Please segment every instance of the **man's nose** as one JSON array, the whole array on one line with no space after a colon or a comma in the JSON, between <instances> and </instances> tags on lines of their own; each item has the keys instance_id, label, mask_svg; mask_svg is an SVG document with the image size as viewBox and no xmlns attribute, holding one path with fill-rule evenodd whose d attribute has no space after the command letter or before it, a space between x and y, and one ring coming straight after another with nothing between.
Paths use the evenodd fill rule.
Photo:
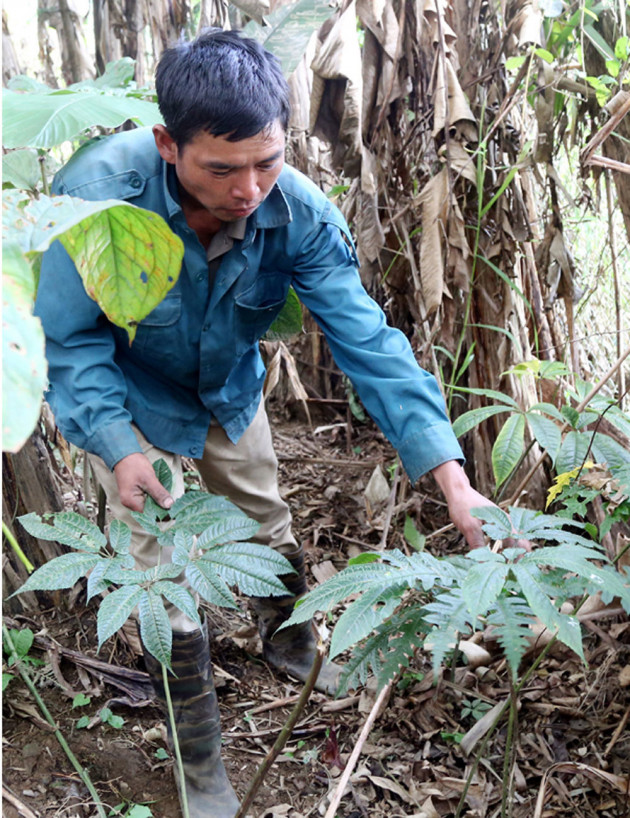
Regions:
<instances>
[{"instance_id":1,"label":"man's nose","mask_svg":"<svg viewBox=\"0 0 630 818\"><path fill-rule=\"evenodd\" d=\"M241 199L248 202L252 202L257 200L259 192L258 175L255 169L243 169L238 175L232 190L232 194L234 198Z\"/></svg>"}]
</instances>

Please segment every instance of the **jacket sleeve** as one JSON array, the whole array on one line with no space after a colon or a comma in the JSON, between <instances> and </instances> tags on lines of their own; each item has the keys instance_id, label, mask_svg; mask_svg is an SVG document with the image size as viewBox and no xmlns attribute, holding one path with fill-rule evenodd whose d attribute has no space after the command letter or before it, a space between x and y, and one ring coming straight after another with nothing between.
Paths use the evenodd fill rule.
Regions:
<instances>
[{"instance_id":1,"label":"jacket sleeve","mask_svg":"<svg viewBox=\"0 0 630 818\"><path fill-rule=\"evenodd\" d=\"M337 364L351 380L368 412L398 452L412 483L425 473L449 460L465 460L447 416L443 398L436 379L417 365L411 346L402 332L387 325L383 311L368 295L361 282L355 255L342 236L343 224L322 223L303 240L296 262L293 285L298 295L323 330Z\"/></svg>"},{"instance_id":2,"label":"jacket sleeve","mask_svg":"<svg viewBox=\"0 0 630 818\"><path fill-rule=\"evenodd\" d=\"M124 376L115 362L115 341L109 324L97 303L88 296L74 264L61 244L56 240L43 257L34 313L41 319L46 338L46 352L49 370L49 388L46 396L62 434L75 445L101 457L110 469L125 456L141 450L131 424L131 414L124 408L127 391Z\"/></svg>"}]
</instances>

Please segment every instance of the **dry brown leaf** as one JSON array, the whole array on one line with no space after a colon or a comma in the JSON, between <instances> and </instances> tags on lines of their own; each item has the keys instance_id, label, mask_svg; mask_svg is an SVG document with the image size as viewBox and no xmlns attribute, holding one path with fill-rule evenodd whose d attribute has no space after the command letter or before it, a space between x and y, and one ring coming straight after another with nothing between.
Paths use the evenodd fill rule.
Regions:
<instances>
[{"instance_id":1,"label":"dry brown leaf","mask_svg":"<svg viewBox=\"0 0 630 818\"><path fill-rule=\"evenodd\" d=\"M570 761L555 763L545 771L540 786L533 818L542 818L549 778L556 772L565 773L571 773L575 775L581 775L593 782L601 783L623 794L630 794L630 776L619 776L583 763Z\"/></svg>"}]
</instances>

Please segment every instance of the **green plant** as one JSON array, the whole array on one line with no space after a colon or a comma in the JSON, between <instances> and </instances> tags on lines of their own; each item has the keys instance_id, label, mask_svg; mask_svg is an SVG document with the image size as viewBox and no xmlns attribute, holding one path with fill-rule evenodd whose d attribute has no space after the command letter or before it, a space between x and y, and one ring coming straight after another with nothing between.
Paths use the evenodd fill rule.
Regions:
<instances>
[{"instance_id":1,"label":"green plant","mask_svg":"<svg viewBox=\"0 0 630 818\"><path fill-rule=\"evenodd\" d=\"M6 658L6 664L9 668L14 666L18 662L35 667L39 667L45 664L42 660L29 655L34 639L34 633L28 627L20 630L14 629L8 631L8 635L12 643L13 649L12 651L6 639L3 639L3 654ZM15 676L14 674L2 671L2 691L4 691L9 683Z\"/></svg>"},{"instance_id":2,"label":"green plant","mask_svg":"<svg viewBox=\"0 0 630 818\"><path fill-rule=\"evenodd\" d=\"M488 702L478 699L465 699L462 701L461 718L464 719L469 717L476 721L480 720L486 712L491 709L492 705Z\"/></svg>"},{"instance_id":3,"label":"green plant","mask_svg":"<svg viewBox=\"0 0 630 818\"><path fill-rule=\"evenodd\" d=\"M521 462L526 450L525 431L528 426L531 436L548 454L557 473L563 473L581 465L590 455L600 463L607 463L613 474L626 474L630 468L630 454L611 437L598 431L599 422L604 413L607 420L627 435L630 431L630 418L616 404L614 400L596 394L585 404L592 386L577 378L575 387L565 386L563 392L563 402L560 406L540 400L524 410L513 398L496 390L455 387L461 392L489 398L496 403L465 412L454 421L453 428L458 438L489 418L501 414L508 415L498 434L492 449L492 462L497 488L506 482ZM562 363L533 360L517 364L509 373L519 376L530 374L537 380L551 380L568 375L568 371ZM575 406L582 406L579 412Z\"/></svg>"},{"instance_id":4,"label":"green plant","mask_svg":"<svg viewBox=\"0 0 630 818\"><path fill-rule=\"evenodd\" d=\"M150 808L146 805L134 804L130 804L126 802L122 802L114 807L112 809L108 814L108 818L152 818L153 814Z\"/></svg>"},{"instance_id":5,"label":"green plant","mask_svg":"<svg viewBox=\"0 0 630 818\"><path fill-rule=\"evenodd\" d=\"M37 590L58 590L72 587L80 578L87 577L87 600L106 592L97 614L98 647L111 638L138 607L141 638L148 651L165 666L170 667L171 629L163 600L170 602L194 621L201 623L192 592L172 580L185 578L193 591L210 604L235 608L236 604L228 585L238 585L242 592L254 596L281 595L287 591L277 576L293 571L287 560L272 549L247 541L259 529L259 524L250 519L227 499L200 492L189 492L177 499L169 511L161 508L150 498L146 498L144 512L132 514L145 531L156 536L160 545L174 545L173 563L160 564L146 571L137 571L130 553L131 531L125 523L115 520L110 524L109 541L95 524L75 512L61 512L39 516L32 512L17 519L30 534L44 540L55 540L74 550L50 560L32 574L16 593ZM168 490L172 485L172 474L162 459L154 465L155 473Z\"/></svg>"},{"instance_id":6,"label":"green plant","mask_svg":"<svg viewBox=\"0 0 630 818\"><path fill-rule=\"evenodd\" d=\"M494 540L520 539L557 545L540 545L528 553L521 547L506 548L499 554L487 548L474 550L465 556L437 558L424 551L407 556L398 550L363 554L351 560L347 568L309 593L298 605L286 626L309 619L318 611L327 611L350 595L358 595L341 614L331 637L330 658L354 646L341 681L342 692L366 680L370 670L376 675L380 689L408 666L411 656L421 645L432 654L433 668L436 673L461 636L470 634L483 625L493 627L515 681L523 655L530 645L531 625L538 620L583 659L582 636L577 616L560 612L561 604L570 598L600 591L605 601L617 596L630 612L630 576L618 573L597 543L575 532L585 527L581 523L520 508L511 508L509 514L495 507L484 507L474 512L484 523L484 532Z\"/></svg>"}]
</instances>

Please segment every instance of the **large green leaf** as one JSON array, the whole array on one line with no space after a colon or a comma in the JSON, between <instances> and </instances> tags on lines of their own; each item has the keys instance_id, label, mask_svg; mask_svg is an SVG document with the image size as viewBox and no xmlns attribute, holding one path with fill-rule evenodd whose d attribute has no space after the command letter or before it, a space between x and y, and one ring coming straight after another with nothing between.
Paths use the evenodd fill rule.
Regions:
<instances>
[{"instance_id":1,"label":"large green leaf","mask_svg":"<svg viewBox=\"0 0 630 818\"><path fill-rule=\"evenodd\" d=\"M298 65L307 47L311 37L336 10L327 0L297 0L281 6L264 18L267 24L264 28L254 22L248 23L243 30L246 35L257 40L279 59L285 76L289 76Z\"/></svg>"},{"instance_id":2,"label":"large green leaf","mask_svg":"<svg viewBox=\"0 0 630 818\"><path fill-rule=\"evenodd\" d=\"M492 450L492 464L495 477L498 487L507 479L516 465L522 453L524 444L525 418L523 414L513 414L508 419L499 433Z\"/></svg>"},{"instance_id":3,"label":"large green leaf","mask_svg":"<svg viewBox=\"0 0 630 818\"><path fill-rule=\"evenodd\" d=\"M16 452L20 449L36 425L41 406L43 392L47 383L47 364L45 356L45 339L40 320L32 315L31 306L34 287L32 270L16 244L6 243L3 249L2 343L3 368L2 373L2 451Z\"/></svg>"},{"instance_id":4,"label":"large green leaf","mask_svg":"<svg viewBox=\"0 0 630 818\"><path fill-rule=\"evenodd\" d=\"M2 178L3 184L9 183L20 189L27 190L35 190L38 184L41 180L41 168L36 151L31 149L26 150L16 150L6 153L2 158Z\"/></svg>"},{"instance_id":5,"label":"large green leaf","mask_svg":"<svg viewBox=\"0 0 630 818\"><path fill-rule=\"evenodd\" d=\"M395 609L399 604L404 586L404 582L399 589L389 588L384 591L378 587L364 593L349 606L339 619L335 627L331 641L329 655L331 659L366 637L379 625L392 614Z\"/></svg>"},{"instance_id":6,"label":"large green leaf","mask_svg":"<svg viewBox=\"0 0 630 818\"><path fill-rule=\"evenodd\" d=\"M587 457L591 435L585 434L571 430L566 435L561 445L560 450L556 459L555 467L557 474L563 474L583 464Z\"/></svg>"},{"instance_id":7,"label":"large green leaf","mask_svg":"<svg viewBox=\"0 0 630 818\"><path fill-rule=\"evenodd\" d=\"M152 589L155 593L159 593L169 602L180 610L191 620L197 623L201 628L201 622L195 600L192 595L186 588L171 581L159 581L154 584Z\"/></svg>"},{"instance_id":8,"label":"large green leaf","mask_svg":"<svg viewBox=\"0 0 630 818\"><path fill-rule=\"evenodd\" d=\"M185 571L185 575L192 589L198 593L204 600L213 605L237 609L238 607L229 588L217 571L214 565L204 560L197 560L193 562L189 561Z\"/></svg>"},{"instance_id":9,"label":"large green leaf","mask_svg":"<svg viewBox=\"0 0 630 818\"><path fill-rule=\"evenodd\" d=\"M265 338L269 340L285 340L301 332L302 328L302 308L297 295L294 289L290 288L288 292L287 299L279 314L265 335Z\"/></svg>"},{"instance_id":10,"label":"large green leaf","mask_svg":"<svg viewBox=\"0 0 630 818\"><path fill-rule=\"evenodd\" d=\"M538 443L542 448L547 450L554 464L561 444L561 434L560 427L552 420L544 415L532 412L527 414L527 419L531 429Z\"/></svg>"},{"instance_id":11,"label":"large green leaf","mask_svg":"<svg viewBox=\"0 0 630 818\"><path fill-rule=\"evenodd\" d=\"M486 406L467 411L457 418L455 420L452 425L454 433L458 438L472 429L488 418L501 413L511 411L511 409L505 406Z\"/></svg>"},{"instance_id":12,"label":"large green leaf","mask_svg":"<svg viewBox=\"0 0 630 818\"><path fill-rule=\"evenodd\" d=\"M512 566L524 595L533 612L549 630L553 634L557 634L558 639L568 646L584 660L581 630L577 617L569 616L560 613L547 595L539 578L540 574L533 564L518 562Z\"/></svg>"},{"instance_id":13,"label":"large green leaf","mask_svg":"<svg viewBox=\"0 0 630 818\"><path fill-rule=\"evenodd\" d=\"M86 88L74 91L68 89L46 93L19 93L8 89L3 90L3 145L8 148L27 147L50 148L76 138L85 131L95 126L117 128L129 119L140 125L149 126L163 122L157 104L132 97L106 93L96 88Z\"/></svg>"},{"instance_id":14,"label":"large green leaf","mask_svg":"<svg viewBox=\"0 0 630 818\"><path fill-rule=\"evenodd\" d=\"M135 337L137 323L147 316L161 301L177 280L183 256L183 243L168 227L162 218L156 214L126 204L107 209L88 217L62 234L60 240L74 261L88 294L95 299L110 321L126 330L131 343Z\"/></svg>"}]
</instances>

